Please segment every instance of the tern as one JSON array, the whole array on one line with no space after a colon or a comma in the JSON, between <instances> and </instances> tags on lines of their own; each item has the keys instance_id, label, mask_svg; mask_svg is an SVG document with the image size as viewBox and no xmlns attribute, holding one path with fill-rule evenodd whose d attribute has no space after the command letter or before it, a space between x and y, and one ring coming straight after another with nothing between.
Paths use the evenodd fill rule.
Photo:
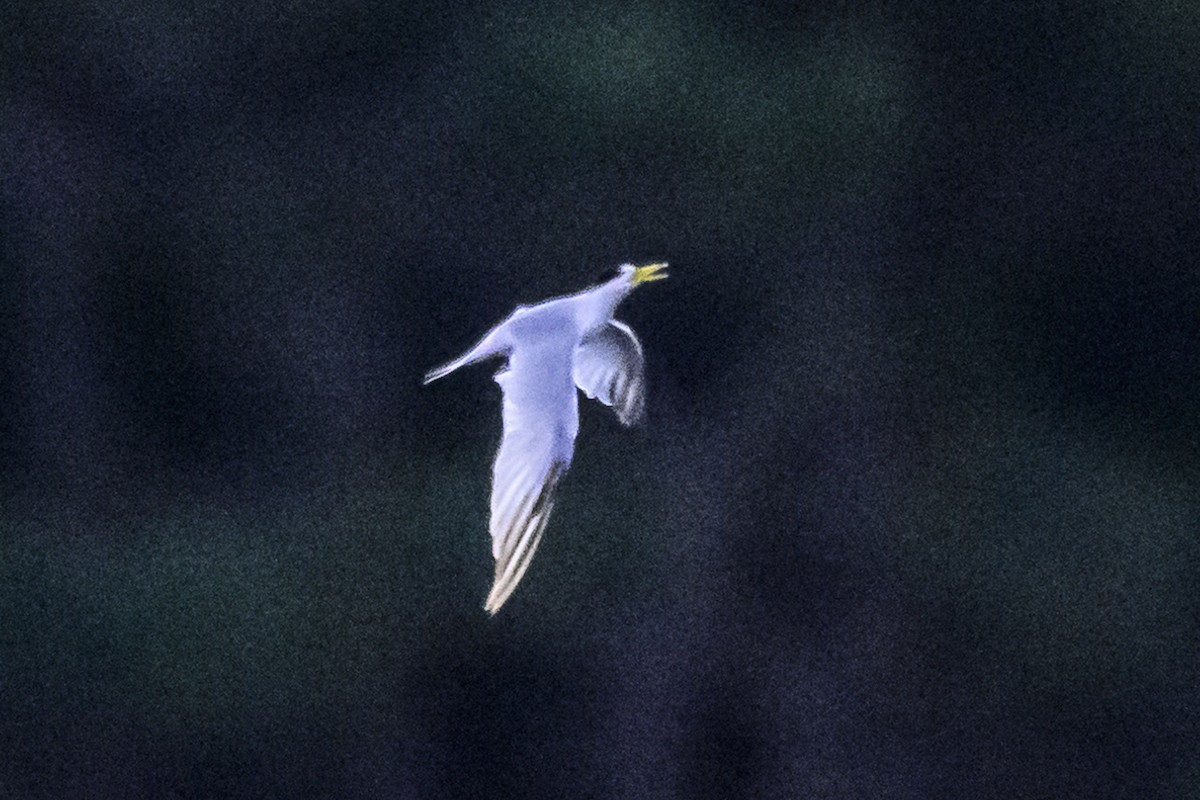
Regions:
<instances>
[{"instance_id":1,"label":"tern","mask_svg":"<svg viewBox=\"0 0 1200 800\"><path fill-rule=\"evenodd\" d=\"M493 616L510 596L525 573L542 536L554 504L555 489L571 463L578 426L578 390L612 408L621 424L630 427L644 418L645 398L644 357L641 344L629 326L613 317L618 306L638 285L666 278L666 262L639 266L624 264L602 276L599 282L577 293L550 299L531 306L519 306L462 356L425 374L426 385L460 368L489 358L504 357L507 363L493 376L501 388L503 433L493 467L489 525L495 569L494 582L483 608Z\"/></svg>"}]
</instances>

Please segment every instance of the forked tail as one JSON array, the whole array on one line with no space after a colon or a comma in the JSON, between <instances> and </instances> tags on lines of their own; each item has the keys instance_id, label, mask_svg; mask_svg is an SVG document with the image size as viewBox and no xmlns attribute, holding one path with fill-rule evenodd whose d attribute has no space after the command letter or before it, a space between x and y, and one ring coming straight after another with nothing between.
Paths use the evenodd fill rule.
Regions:
<instances>
[{"instance_id":1,"label":"forked tail","mask_svg":"<svg viewBox=\"0 0 1200 800\"><path fill-rule=\"evenodd\" d=\"M505 354L508 349L502 333L503 324L489 331L481 341L460 357L450 362L435 368L425 374L423 384L426 385L447 375L461 367L492 357Z\"/></svg>"},{"instance_id":2,"label":"forked tail","mask_svg":"<svg viewBox=\"0 0 1200 800\"><path fill-rule=\"evenodd\" d=\"M459 367L463 366L463 362L459 359L433 369L427 372L424 376L423 385L427 385L432 382L441 378L452 372Z\"/></svg>"}]
</instances>

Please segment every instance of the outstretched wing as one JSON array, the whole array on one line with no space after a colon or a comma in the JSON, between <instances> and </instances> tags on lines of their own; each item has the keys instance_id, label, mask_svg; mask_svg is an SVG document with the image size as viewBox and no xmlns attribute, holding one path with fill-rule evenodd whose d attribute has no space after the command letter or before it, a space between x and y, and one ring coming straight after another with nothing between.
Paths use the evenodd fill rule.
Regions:
<instances>
[{"instance_id":1,"label":"outstretched wing","mask_svg":"<svg viewBox=\"0 0 1200 800\"><path fill-rule=\"evenodd\" d=\"M605 325L585 337L576 347L574 353L573 375L576 385L590 398L594 398L613 408L622 424L628 426L638 423L644 416L644 358L641 346L631 329L626 324L612 319Z\"/></svg>"},{"instance_id":2,"label":"outstretched wing","mask_svg":"<svg viewBox=\"0 0 1200 800\"><path fill-rule=\"evenodd\" d=\"M495 376L504 393L503 414L504 432L493 470L490 528L496 578L484 607L493 615L509 597L524 574L538 545L553 507L555 487L570 465L578 422L576 389L566 377L568 355L564 352L556 358L547 353L529 354L513 353L508 366Z\"/></svg>"}]
</instances>

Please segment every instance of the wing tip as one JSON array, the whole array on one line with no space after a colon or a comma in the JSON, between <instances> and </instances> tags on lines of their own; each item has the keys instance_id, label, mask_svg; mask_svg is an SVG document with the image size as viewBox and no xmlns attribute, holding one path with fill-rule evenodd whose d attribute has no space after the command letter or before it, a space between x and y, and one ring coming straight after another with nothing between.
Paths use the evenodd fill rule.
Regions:
<instances>
[{"instance_id":1,"label":"wing tip","mask_svg":"<svg viewBox=\"0 0 1200 800\"><path fill-rule=\"evenodd\" d=\"M484 603L483 608L490 617L495 617L498 612L513 593L519 580L519 579L505 583L497 580L493 585Z\"/></svg>"},{"instance_id":2,"label":"wing tip","mask_svg":"<svg viewBox=\"0 0 1200 800\"><path fill-rule=\"evenodd\" d=\"M624 427L629 428L640 426L646 421L647 416L644 404L638 403L632 407L623 409L618 415L618 419Z\"/></svg>"},{"instance_id":3,"label":"wing tip","mask_svg":"<svg viewBox=\"0 0 1200 800\"><path fill-rule=\"evenodd\" d=\"M554 493L559 480L567 468L563 463L554 463L542 481L542 485L537 495L529 498L533 503L524 505L530 512L519 521L524 525L525 533L512 549L506 552L501 548L502 557L497 558L495 575L492 587L484 604L484 610L493 617L513 593L524 576L538 548L554 506ZM493 534L493 554L496 555L495 546L498 540Z\"/></svg>"}]
</instances>

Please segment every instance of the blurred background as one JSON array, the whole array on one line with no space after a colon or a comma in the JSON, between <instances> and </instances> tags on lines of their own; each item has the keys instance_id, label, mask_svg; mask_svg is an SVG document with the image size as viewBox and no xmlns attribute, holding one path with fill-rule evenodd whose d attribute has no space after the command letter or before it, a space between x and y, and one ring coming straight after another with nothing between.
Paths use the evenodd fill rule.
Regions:
<instances>
[{"instance_id":1,"label":"blurred background","mask_svg":"<svg viewBox=\"0 0 1200 800\"><path fill-rule=\"evenodd\" d=\"M1180 2L882 3L867 12L843 2L444 3L385 0L8 2L0 17L0 797L1196 798L1200 781L1200 329L1197 138L1200 122L1200 10ZM494 620L480 609L493 572L485 526L491 461L499 435L499 394L485 366L423 388L422 372L463 350L515 305L578 289L618 262L671 261L672 279L636 293L621 310L647 348L650 424L630 433L596 404L584 404L576 458L540 552L519 590Z\"/></svg>"}]
</instances>

